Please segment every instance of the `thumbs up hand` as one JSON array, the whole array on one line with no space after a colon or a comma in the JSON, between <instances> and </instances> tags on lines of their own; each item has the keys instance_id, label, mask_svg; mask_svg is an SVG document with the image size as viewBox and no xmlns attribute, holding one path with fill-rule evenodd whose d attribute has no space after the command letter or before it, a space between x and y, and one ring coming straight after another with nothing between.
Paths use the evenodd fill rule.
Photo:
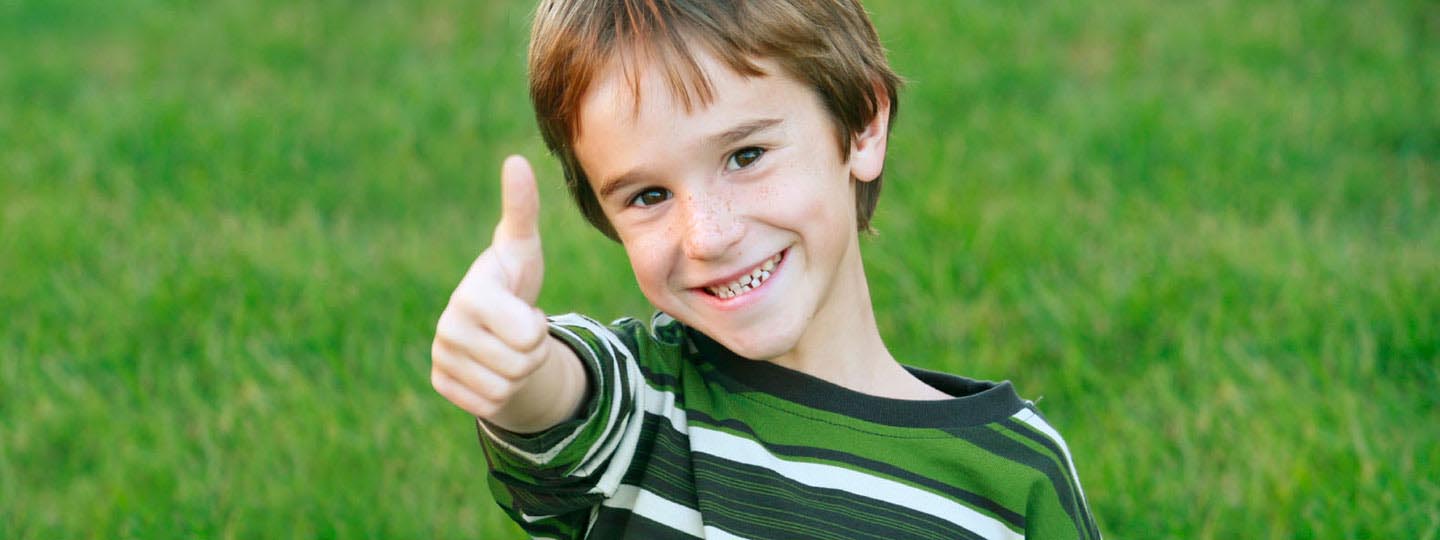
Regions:
<instances>
[{"instance_id":1,"label":"thumbs up hand","mask_svg":"<svg viewBox=\"0 0 1440 540\"><path fill-rule=\"evenodd\" d=\"M541 431L573 416L586 390L586 374L572 350L548 334L544 314L534 306L541 287L544 266L539 231L539 198L533 171L523 157L510 156L502 167L502 214L489 247L477 257L457 287L438 322L432 349L431 382L437 392L465 411L514 432Z\"/></svg>"}]
</instances>

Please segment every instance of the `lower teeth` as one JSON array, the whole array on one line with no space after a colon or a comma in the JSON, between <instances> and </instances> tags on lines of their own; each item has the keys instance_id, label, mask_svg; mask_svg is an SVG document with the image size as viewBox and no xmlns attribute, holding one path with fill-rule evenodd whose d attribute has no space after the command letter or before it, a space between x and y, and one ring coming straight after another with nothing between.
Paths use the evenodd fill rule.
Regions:
<instances>
[{"instance_id":1,"label":"lower teeth","mask_svg":"<svg viewBox=\"0 0 1440 540\"><path fill-rule=\"evenodd\" d=\"M770 271L765 271L761 277L752 277L748 283L743 285L738 289L725 289L711 293L720 298L725 299L732 298L751 291L760 286L762 282L768 279Z\"/></svg>"}]
</instances>

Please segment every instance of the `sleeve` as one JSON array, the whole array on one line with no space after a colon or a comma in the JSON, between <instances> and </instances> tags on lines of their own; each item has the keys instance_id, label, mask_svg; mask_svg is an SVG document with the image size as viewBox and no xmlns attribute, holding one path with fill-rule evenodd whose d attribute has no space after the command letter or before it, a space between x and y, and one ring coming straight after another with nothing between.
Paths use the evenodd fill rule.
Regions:
<instances>
[{"instance_id":1,"label":"sleeve","mask_svg":"<svg viewBox=\"0 0 1440 540\"><path fill-rule=\"evenodd\" d=\"M492 494L507 514L533 537L580 538L586 530L594 509L615 491L634 457L644 410L637 402L639 385L644 384L634 356L633 332L625 332L625 321L618 321L613 329L576 313L550 317L550 333L573 349L588 373L589 392L580 417L535 434L515 434L479 420L480 441L490 469L489 481Z\"/></svg>"},{"instance_id":2,"label":"sleeve","mask_svg":"<svg viewBox=\"0 0 1440 540\"><path fill-rule=\"evenodd\" d=\"M1032 482L1026 509L1027 538L1077 538L1081 540L1101 540L1101 535L1083 490L1069 449L1064 439L1045 419L1031 402L1027 407L1029 414L1019 414L1020 420L1010 425L1019 433L1029 438L1050 457L1047 462L1036 469L1046 471Z\"/></svg>"}]
</instances>

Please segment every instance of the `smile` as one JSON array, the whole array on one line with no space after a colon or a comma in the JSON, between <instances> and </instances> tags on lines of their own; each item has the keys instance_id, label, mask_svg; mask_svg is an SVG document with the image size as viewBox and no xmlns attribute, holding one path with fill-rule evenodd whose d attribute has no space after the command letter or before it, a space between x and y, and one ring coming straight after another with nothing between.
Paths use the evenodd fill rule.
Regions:
<instances>
[{"instance_id":1,"label":"smile","mask_svg":"<svg viewBox=\"0 0 1440 540\"><path fill-rule=\"evenodd\" d=\"M722 299L728 299L743 295L757 288L770 277L772 272L780 261L784 252L773 256L737 279L729 283L716 286L705 287L705 290L711 294Z\"/></svg>"}]
</instances>

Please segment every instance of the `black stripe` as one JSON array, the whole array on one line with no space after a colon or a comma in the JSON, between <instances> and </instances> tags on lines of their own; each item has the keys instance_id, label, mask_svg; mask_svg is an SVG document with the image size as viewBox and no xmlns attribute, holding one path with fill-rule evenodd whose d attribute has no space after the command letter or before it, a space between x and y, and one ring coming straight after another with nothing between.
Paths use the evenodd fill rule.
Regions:
<instances>
[{"instance_id":1,"label":"black stripe","mask_svg":"<svg viewBox=\"0 0 1440 540\"><path fill-rule=\"evenodd\" d=\"M700 502L700 511L709 524L741 536L756 538L800 538L822 540L890 540L900 538L931 539L981 539L976 533L941 518L896 504L839 490L809 486L757 466L732 461L705 453L695 453L697 487L709 495Z\"/></svg>"},{"instance_id":2,"label":"black stripe","mask_svg":"<svg viewBox=\"0 0 1440 540\"><path fill-rule=\"evenodd\" d=\"M533 537L565 538L575 536L585 525L588 512L578 512L571 516L565 516L558 518L542 520L532 523L528 523L519 514L512 514L511 517L514 522L520 525L525 532Z\"/></svg>"},{"instance_id":3,"label":"black stripe","mask_svg":"<svg viewBox=\"0 0 1440 540\"><path fill-rule=\"evenodd\" d=\"M629 468L621 481L625 484L637 486L683 506L693 508L697 506L689 441L686 435L673 429L668 419L662 416L645 414L639 439L643 444L638 446Z\"/></svg>"},{"instance_id":4,"label":"black stripe","mask_svg":"<svg viewBox=\"0 0 1440 540\"><path fill-rule=\"evenodd\" d=\"M982 424L1002 420L1025 407L1010 383L972 380L953 375L907 367L909 372L929 385L951 395L953 399L931 400L908 400L879 397L855 391L798 371L779 366L770 362L745 359L726 349L718 343L692 329L689 334L697 352L689 356L697 364L706 363L715 369L706 380L714 380L733 393L759 391L810 408L831 412L859 420L893 427L942 428Z\"/></svg>"},{"instance_id":5,"label":"black stripe","mask_svg":"<svg viewBox=\"0 0 1440 540\"><path fill-rule=\"evenodd\" d=\"M582 483L541 480L539 484L531 483L499 470L491 470L491 481L500 483L511 496L513 508L530 515L560 515L591 507L603 500L602 495L589 493L594 481L587 481Z\"/></svg>"},{"instance_id":6,"label":"black stripe","mask_svg":"<svg viewBox=\"0 0 1440 540\"><path fill-rule=\"evenodd\" d=\"M653 384L650 386L658 386L661 390L671 391L676 394L677 399L681 397L680 379L676 375L657 371L645 364L637 361L637 365L646 381Z\"/></svg>"},{"instance_id":7,"label":"black stripe","mask_svg":"<svg viewBox=\"0 0 1440 540\"><path fill-rule=\"evenodd\" d=\"M626 318L618 321L610 328L632 354L645 380L666 389L679 389L680 381L676 374L657 370L652 366L640 360L645 358L662 360L673 359L678 363L687 361L675 349L680 347L680 343L668 343L658 340L658 336L654 336L646 324L634 319ZM682 366L677 365L673 368L678 373ZM651 350L657 348L662 350Z\"/></svg>"},{"instance_id":8,"label":"black stripe","mask_svg":"<svg viewBox=\"0 0 1440 540\"><path fill-rule=\"evenodd\" d=\"M661 540L674 539L694 540L693 536L677 530L626 509L619 509L601 506L591 530L586 534L587 538L607 539L634 538Z\"/></svg>"},{"instance_id":9,"label":"black stripe","mask_svg":"<svg viewBox=\"0 0 1440 540\"><path fill-rule=\"evenodd\" d=\"M964 502L973 507L987 511L1004 521L1013 528L1024 530L1026 526L1025 517L997 502L981 495L901 468L891 464L827 448L777 444L763 441L755 431L746 424L736 419L718 420L700 411L687 411L691 420L744 433L776 455L817 459L843 464L896 478L937 491L951 498Z\"/></svg>"},{"instance_id":10,"label":"black stripe","mask_svg":"<svg viewBox=\"0 0 1440 540\"><path fill-rule=\"evenodd\" d=\"M1084 497L1080 493L1080 478L1071 477L1070 472L1075 466L1070 461L1070 457L1057 441L1037 431L1028 424L1008 417L1002 425L1036 442L1055 455L1060 459L1061 471L1067 481L1060 485L1067 486L1070 504L1066 505L1066 511L1079 529L1094 539L1099 539L1100 531L1094 522L1094 518L1084 503ZM1030 408L1031 412L1046 425L1050 424L1038 410Z\"/></svg>"},{"instance_id":11,"label":"black stripe","mask_svg":"<svg viewBox=\"0 0 1440 540\"><path fill-rule=\"evenodd\" d=\"M1067 469L1062 462L1058 464L1053 458L1005 435L987 427L949 430L958 437L962 438L991 453L1030 468L1044 475L1054 488L1062 506L1069 516L1079 532L1084 533L1086 524L1076 515L1076 499ZM1012 430L1018 431L1012 420L1007 419L1002 425ZM1054 445L1045 445L1049 449Z\"/></svg>"}]
</instances>

